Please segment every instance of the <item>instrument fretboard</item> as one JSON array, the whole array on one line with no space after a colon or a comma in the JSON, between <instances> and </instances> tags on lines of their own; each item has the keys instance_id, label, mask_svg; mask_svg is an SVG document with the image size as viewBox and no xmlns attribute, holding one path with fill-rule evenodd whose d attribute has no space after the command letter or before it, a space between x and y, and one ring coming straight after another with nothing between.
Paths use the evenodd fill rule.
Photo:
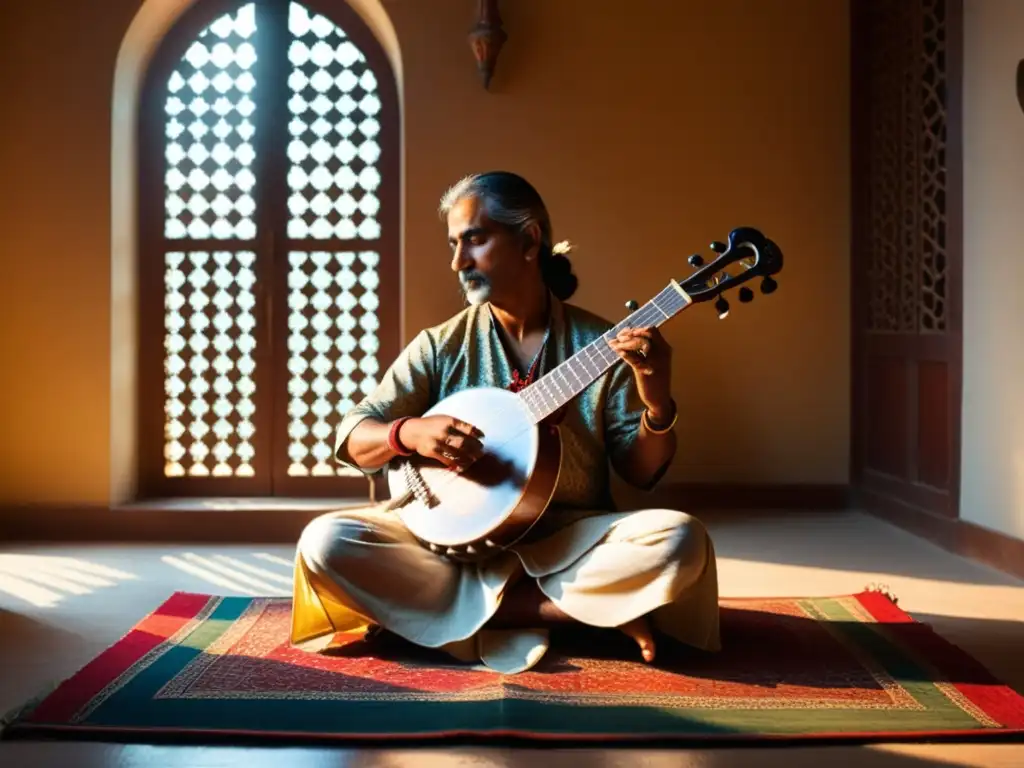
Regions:
<instances>
[{"instance_id":1,"label":"instrument fretboard","mask_svg":"<svg viewBox=\"0 0 1024 768\"><path fill-rule=\"evenodd\" d=\"M621 358L610 348L609 343L622 329L652 326L660 326L693 302L673 281L657 295L598 338L518 393L526 405L536 424L557 411L596 380Z\"/></svg>"}]
</instances>

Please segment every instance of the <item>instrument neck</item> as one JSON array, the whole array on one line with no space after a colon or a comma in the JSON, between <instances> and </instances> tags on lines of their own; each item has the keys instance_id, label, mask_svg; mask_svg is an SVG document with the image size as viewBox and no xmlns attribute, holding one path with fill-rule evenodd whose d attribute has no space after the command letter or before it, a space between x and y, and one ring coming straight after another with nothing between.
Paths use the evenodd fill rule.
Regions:
<instances>
[{"instance_id":1,"label":"instrument neck","mask_svg":"<svg viewBox=\"0 0 1024 768\"><path fill-rule=\"evenodd\" d=\"M610 348L609 343L623 329L641 327L660 326L692 303L690 297L673 281L655 297L582 349L518 393L528 410L535 423L539 423L561 408L589 386L622 358Z\"/></svg>"}]
</instances>

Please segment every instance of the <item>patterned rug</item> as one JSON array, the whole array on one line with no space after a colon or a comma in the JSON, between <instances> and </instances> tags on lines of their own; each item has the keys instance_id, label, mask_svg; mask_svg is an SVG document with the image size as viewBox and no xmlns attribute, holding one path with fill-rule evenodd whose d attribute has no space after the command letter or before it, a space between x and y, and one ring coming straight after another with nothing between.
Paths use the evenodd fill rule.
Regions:
<instances>
[{"instance_id":1,"label":"patterned rug","mask_svg":"<svg viewBox=\"0 0 1024 768\"><path fill-rule=\"evenodd\" d=\"M416 648L385 633L327 656L301 652L288 646L290 600L286 598L217 597L177 592L123 638L39 702L20 711L4 731L4 738L64 737L130 741L251 741L252 737L297 743L323 739L392 742L397 739L471 738L588 741L746 742L814 739L852 741L993 738L1024 740L1024 698L993 678L979 663L910 617L882 593L870 592L834 598L722 599L723 652L714 655L661 643L656 663L644 665L631 641L615 632L584 629L556 635L551 651L534 670L511 677L454 662L444 654Z\"/></svg>"}]
</instances>

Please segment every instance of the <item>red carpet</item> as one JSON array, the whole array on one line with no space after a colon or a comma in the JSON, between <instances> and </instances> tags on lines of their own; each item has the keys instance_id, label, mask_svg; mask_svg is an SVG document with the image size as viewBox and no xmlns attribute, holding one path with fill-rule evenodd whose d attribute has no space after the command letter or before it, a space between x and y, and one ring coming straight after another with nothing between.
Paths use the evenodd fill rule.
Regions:
<instances>
[{"instance_id":1,"label":"red carpet","mask_svg":"<svg viewBox=\"0 0 1024 768\"><path fill-rule=\"evenodd\" d=\"M656 664L644 665L627 639L612 632L556 636L554 648L536 669L513 677L458 665L442 654L418 649L386 635L348 647L342 655L324 656L301 652L287 645L290 603L286 598L248 598L177 593L118 642L32 708L26 708L3 733L4 738L54 737L207 742L258 738L295 743L321 739L378 740L500 737L578 742L635 740L712 743L793 740L887 741L994 738L1024 740L1024 698L996 680L973 659L906 614L882 594L869 592L836 598L722 600L723 652L712 655L662 644Z\"/></svg>"}]
</instances>

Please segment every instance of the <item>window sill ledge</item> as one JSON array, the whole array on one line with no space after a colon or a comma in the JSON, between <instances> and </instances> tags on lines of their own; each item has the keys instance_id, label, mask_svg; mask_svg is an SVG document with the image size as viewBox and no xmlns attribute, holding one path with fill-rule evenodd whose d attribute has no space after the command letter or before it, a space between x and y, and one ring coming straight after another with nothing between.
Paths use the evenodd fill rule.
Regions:
<instances>
[{"instance_id":1,"label":"window sill ledge","mask_svg":"<svg viewBox=\"0 0 1024 768\"><path fill-rule=\"evenodd\" d=\"M321 513L368 504L371 500L366 496L360 497L328 498L272 497L265 498L255 497L184 497L147 499L128 502L110 507L112 512L220 512L243 513L255 512L262 513L272 512L287 513Z\"/></svg>"},{"instance_id":2,"label":"window sill ledge","mask_svg":"<svg viewBox=\"0 0 1024 768\"><path fill-rule=\"evenodd\" d=\"M296 543L306 525L318 516L337 510L369 505L368 497L339 498L177 498L145 500L113 506L75 505L35 505L7 508L0 511L0 541L46 543L109 542L164 543Z\"/></svg>"}]
</instances>

